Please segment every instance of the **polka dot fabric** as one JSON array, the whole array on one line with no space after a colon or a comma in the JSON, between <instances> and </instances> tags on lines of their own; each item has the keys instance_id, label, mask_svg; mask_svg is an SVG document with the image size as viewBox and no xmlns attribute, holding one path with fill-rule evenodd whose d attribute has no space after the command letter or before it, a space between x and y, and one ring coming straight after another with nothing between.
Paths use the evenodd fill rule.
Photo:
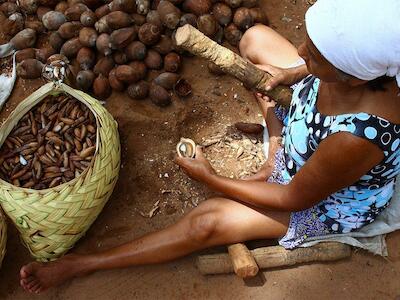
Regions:
<instances>
[{"instance_id":1,"label":"polka dot fabric","mask_svg":"<svg viewBox=\"0 0 400 300\"><path fill-rule=\"evenodd\" d=\"M284 142L285 168L282 175L285 180L290 180L312 155L323 140L333 134L341 132L347 132L359 137L366 139L378 146L384 152L384 159L354 184L331 195L315 207L320 221L326 224L332 233L347 233L374 221L377 216L389 203L394 191L395 178L400 172L400 124L394 124L378 116L368 114L363 112L354 114L345 114L333 116L323 115L318 111L316 103L320 80L310 75L300 83L295 90L283 131Z\"/></svg>"}]
</instances>

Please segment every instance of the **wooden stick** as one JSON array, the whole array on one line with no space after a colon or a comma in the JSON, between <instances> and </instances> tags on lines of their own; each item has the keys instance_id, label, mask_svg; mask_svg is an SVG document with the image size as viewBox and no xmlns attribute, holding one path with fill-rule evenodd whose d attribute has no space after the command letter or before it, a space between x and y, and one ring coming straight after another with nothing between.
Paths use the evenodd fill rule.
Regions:
<instances>
[{"instance_id":1,"label":"wooden stick","mask_svg":"<svg viewBox=\"0 0 400 300\"><path fill-rule=\"evenodd\" d=\"M188 24L177 29L175 40L177 46L188 51L197 56L201 57L218 65L224 72L233 76L243 82L246 86L271 97L278 103L288 107L290 104L292 93L288 87L280 86L271 91L266 91L266 84L272 75L258 68L253 64L232 51L220 45L206 36L201 32L192 26Z\"/></svg>"},{"instance_id":2,"label":"wooden stick","mask_svg":"<svg viewBox=\"0 0 400 300\"><path fill-rule=\"evenodd\" d=\"M351 253L351 247L344 244L333 242L324 242L308 248L299 248L292 250L287 250L280 246L266 247L255 249L250 251L260 269L265 269L279 267L285 267L292 266L297 264L313 262L323 262L334 261L350 257ZM200 273L204 275L211 274L225 274L235 272L229 254L216 254L214 255L207 255L199 256L196 263Z\"/></svg>"},{"instance_id":3,"label":"wooden stick","mask_svg":"<svg viewBox=\"0 0 400 300\"><path fill-rule=\"evenodd\" d=\"M242 278L248 278L256 276L258 274L259 268L253 256L247 247L247 246L241 243L228 246L228 252L232 263L233 269L236 274L237 275Z\"/></svg>"}]
</instances>

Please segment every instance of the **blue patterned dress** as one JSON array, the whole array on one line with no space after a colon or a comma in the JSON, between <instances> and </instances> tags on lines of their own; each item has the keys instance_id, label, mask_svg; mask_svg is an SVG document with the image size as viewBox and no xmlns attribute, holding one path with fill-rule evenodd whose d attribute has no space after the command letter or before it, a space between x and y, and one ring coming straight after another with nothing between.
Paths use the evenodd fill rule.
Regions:
<instances>
[{"instance_id":1,"label":"blue patterned dress","mask_svg":"<svg viewBox=\"0 0 400 300\"><path fill-rule=\"evenodd\" d=\"M294 90L292 102L284 123L286 125L283 130L284 148L276 153L276 163L274 172L269 181L287 184L312 155L323 140L333 134L340 132L347 132L359 137L366 139L378 146L384 152L384 159L352 185L336 192L310 209L292 213L288 231L286 235L278 242L286 248L294 248L310 237L334 233L348 233L374 221L379 214L387 207L393 194L396 176L400 171L400 124L394 124L378 116L365 113L347 114L333 116L325 115L318 112L316 103L320 79L308 75Z\"/></svg>"}]
</instances>

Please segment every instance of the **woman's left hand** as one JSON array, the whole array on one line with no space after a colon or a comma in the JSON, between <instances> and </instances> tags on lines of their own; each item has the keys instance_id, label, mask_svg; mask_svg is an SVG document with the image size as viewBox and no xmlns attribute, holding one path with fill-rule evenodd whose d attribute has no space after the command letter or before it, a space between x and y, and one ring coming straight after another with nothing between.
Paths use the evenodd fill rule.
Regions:
<instances>
[{"instance_id":1,"label":"woman's left hand","mask_svg":"<svg viewBox=\"0 0 400 300\"><path fill-rule=\"evenodd\" d=\"M200 146L196 146L196 153L195 158L175 157L175 161L184 171L188 176L195 180L203 182L210 176L215 174L215 170L214 170L209 162L205 157L202 151Z\"/></svg>"}]
</instances>

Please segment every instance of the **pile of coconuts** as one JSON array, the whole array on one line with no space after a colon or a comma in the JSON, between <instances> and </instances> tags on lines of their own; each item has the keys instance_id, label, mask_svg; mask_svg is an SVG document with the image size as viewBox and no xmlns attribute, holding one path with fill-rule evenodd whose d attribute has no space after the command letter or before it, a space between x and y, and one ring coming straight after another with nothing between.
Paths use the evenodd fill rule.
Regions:
<instances>
[{"instance_id":1,"label":"pile of coconuts","mask_svg":"<svg viewBox=\"0 0 400 300\"><path fill-rule=\"evenodd\" d=\"M0 22L5 33L9 35L9 47L19 50L16 55L18 77L29 79L41 77L44 64L60 59L64 60L70 64L69 84L79 89L92 94L98 99L105 100L110 96L113 90L120 92L126 91L130 97L137 100L149 97L154 104L163 107L170 104L172 91L179 97L188 96L191 92L191 85L179 75L184 52L176 48L173 41L173 36L177 28L189 23L220 44L226 41L233 46L237 46L245 30L257 23L267 24L267 18L259 7L257 0L226 0L222 1L208 0L78 0L57 1L51 0L24 0L0 1ZM221 72L215 65L209 64L209 71L215 73ZM45 40L40 49L34 48L38 39Z\"/></svg>"}]
</instances>

